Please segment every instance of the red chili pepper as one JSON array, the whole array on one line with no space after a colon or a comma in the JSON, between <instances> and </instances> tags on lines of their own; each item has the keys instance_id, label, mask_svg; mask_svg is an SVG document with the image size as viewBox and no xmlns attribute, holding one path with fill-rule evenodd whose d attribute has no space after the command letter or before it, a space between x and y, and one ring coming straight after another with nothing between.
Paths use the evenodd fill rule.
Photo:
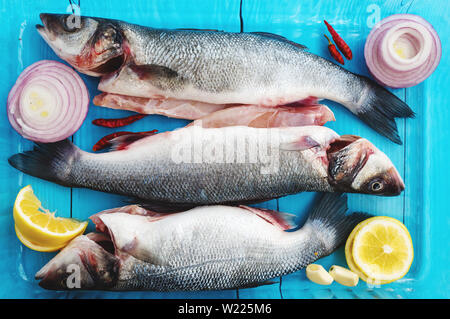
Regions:
<instances>
[{"instance_id":1,"label":"red chili pepper","mask_svg":"<svg viewBox=\"0 0 450 319\"><path fill-rule=\"evenodd\" d=\"M326 35L324 35L328 40L329 41L328 48L330 53L333 57L333 58L339 62L339 63L344 64L344 60L340 53L339 52L336 47L330 40Z\"/></svg>"},{"instance_id":2,"label":"red chili pepper","mask_svg":"<svg viewBox=\"0 0 450 319\"><path fill-rule=\"evenodd\" d=\"M157 132L156 128L155 130L143 132L134 132L122 131L109 134L100 139L93 147L93 151L98 151L106 148L112 145L111 140L120 136L127 135L133 135L137 136L144 135L149 135L153 134Z\"/></svg>"},{"instance_id":3,"label":"red chili pepper","mask_svg":"<svg viewBox=\"0 0 450 319\"><path fill-rule=\"evenodd\" d=\"M99 126L111 128L115 128L124 126L128 125L145 117L148 114L138 114L136 115L132 115L127 117L115 119L101 119L103 118L92 120L92 124Z\"/></svg>"},{"instance_id":4,"label":"red chili pepper","mask_svg":"<svg viewBox=\"0 0 450 319\"><path fill-rule=\"evenodd\" d=\"M352 58L352 52L350 48L334 29L325 19L324 22L332 36L333 39L339 49L347 59L351 60Z\"/></svg>"}]
</instances>

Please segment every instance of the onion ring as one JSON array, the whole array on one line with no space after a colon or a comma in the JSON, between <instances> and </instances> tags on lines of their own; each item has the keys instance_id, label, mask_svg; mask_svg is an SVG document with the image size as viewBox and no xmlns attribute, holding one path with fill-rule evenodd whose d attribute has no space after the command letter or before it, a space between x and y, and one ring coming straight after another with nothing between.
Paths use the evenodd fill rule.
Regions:
<instances>
[{"instance_id":1,"label":"onion ring","mask_svg":"<svg viewBox=\"0 0 450 319\"><path fill-rule=\"evenodd\" d=\"M43 60L29 66L22 72L8 95L7 104L8 118L13 128L25 138L37 142L48 143L60 141L72 135L79 129L87 115L89 103L89 93L80 76L71 68L57 61Z\"/></svg>"},{"instance_id":2,"label":"onion ring","mask_svg":"<svg viewBox=\"0 0 450 319\"><path fill-rule=\"evenodd\" d=\"M425 80L436 68L439 63L442 52L440 39L431 24L419 16L411 14L395 14L380 21L371 31L366 41L364 52L366 63L370 72L377 81L383 85L395 88L404 88L413 86Z\"/></svg>"}]
</instances>

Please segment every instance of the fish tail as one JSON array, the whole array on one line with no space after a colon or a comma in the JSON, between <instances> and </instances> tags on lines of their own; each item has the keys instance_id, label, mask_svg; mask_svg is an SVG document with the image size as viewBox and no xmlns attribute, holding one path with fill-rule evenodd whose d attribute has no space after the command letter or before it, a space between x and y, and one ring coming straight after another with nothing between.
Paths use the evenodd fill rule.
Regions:
<instances>
[{"instance_id":1,"label":"fish tail","mask_svg":"<svg viewBox=\"0 0 450 319\"><path fill-rule=\"evenodd\" d=\"M348 208L347 205L347 195L340 193L324 193L319 199L311 211L305 225L311 227L318 239L322 241L321 249L316 256L318 258L329 255L345 242L350 233L358 223L370 217L370 215L366 213L354 213L347 215L345 215Z\"/></svg>"},{"instance_id":2,"label":"fish tail","mask_svg":"<svg viewBox=\"0 0 450 319\"><path fill-rule=\"evenodd\" d=\"M415 116L415 114L407 104L399 98L383 87L374 82L368 78L362 77L362 79L366 84L368 89L355 106L355 112L358 117L377 132L393 141L401 146L402 142L398 134L395 118L411 118Z\"/></svg>"},{"instance_id":3,"label":"fish tail","mask_svg":"<svg viewBox=\"0 0 450 319\"><path fill-rule=\"evenodd\" d=\"M50 143L46 144L42 143L36 143L32 151L28 151L11 156L8 160L9 164L15 168L27 174L65 186L74 186L71 180L70 175L71 167L80 153L79 149L67 139L54 143Z\"/></svg>"}]
</instances>

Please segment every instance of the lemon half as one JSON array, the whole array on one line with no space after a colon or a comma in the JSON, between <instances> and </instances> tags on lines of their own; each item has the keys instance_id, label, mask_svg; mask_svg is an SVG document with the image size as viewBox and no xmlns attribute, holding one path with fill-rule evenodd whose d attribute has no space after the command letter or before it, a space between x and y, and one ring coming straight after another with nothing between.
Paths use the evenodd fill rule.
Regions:
<instances>
[{"instance_id":1,"label":"lemon half","mask_svg":"<svg viewBox=\"0 0 450 319\"><path fill-rule=\"evenodd\" d=\"M23 244L31 249L41 251L55 251L62 248L67 245L70 240L83 233L89 222L83 222L70 218L56 217L55 214L42 207L41 203L34 193L31 186L29 185L20 190L17 196L14 204L13 213L15 223L16 235Z\"/></svg>"}]
</instances>

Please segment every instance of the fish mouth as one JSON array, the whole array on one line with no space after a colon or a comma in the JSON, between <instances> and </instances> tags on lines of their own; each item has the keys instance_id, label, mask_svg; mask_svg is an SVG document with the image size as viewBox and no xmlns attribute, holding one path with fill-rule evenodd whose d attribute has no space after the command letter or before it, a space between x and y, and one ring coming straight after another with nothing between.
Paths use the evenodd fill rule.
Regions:
<instances>
[{"instance_id":1,"label":"fish mouth","mask_svg":"<svg viewBox=\"0 0 450 319\"><path fill-rule=\"evenodd\" d=\"M44 41L49 42L47 35L47 34L46 30L44 26L39 24L36 24L36 29L40 35L44 40Z\"/></svg>"},{"instance_id":2,"label":"fish mouth","mask_svg":"<svg viewBox=\"0 0 450 319\"><path fill-rule=\"evenodd\" d=\"M387 171L387 174L392 177L391 178L392 182L390 188L390 192L385 195L390 196L397 196L401 194L405 189L405 185L400 175L394 166Z\"/></svg>"},{"instance_id":3,"label":"fish mouth","mask_svg":"<svg viewBox=\"0 0 450 319\"><path fill-rule=\"evenodd\" d=\"M59 19L59 17L64 16L69 16L67 15L56 14L48 13L40 13L39 16L42 23L44 27L48 28L49 24L51 21L55 21Z\"/></svg>"},{"instance_id":4,"label":"fish mouth","mask_svg":"<svg viewBox=\"0 0 450 319\"><path fill-rule=\"evenodd\" d=\"M40 13L40 15L39 16L42 23L43 24L36 24L36 29L40 32L46 31L48 18L49 14L44 13Z\"/></svg>"},{"instance_id":5,"label":"fish mouth","mask_svg":"<svg viewBox=\"0 0 450 319\"><path fill-rule=\"evenodd\" d=\"M50 17L55 16L57 16L55 14L41 13L40 15L40 19L42 23L43 24L36 24L35 26L38 32L45 41L50 45L51 41L54 41L56 37L51 31L50 33L49 23Z\"/></svg>"}]
</instances>

